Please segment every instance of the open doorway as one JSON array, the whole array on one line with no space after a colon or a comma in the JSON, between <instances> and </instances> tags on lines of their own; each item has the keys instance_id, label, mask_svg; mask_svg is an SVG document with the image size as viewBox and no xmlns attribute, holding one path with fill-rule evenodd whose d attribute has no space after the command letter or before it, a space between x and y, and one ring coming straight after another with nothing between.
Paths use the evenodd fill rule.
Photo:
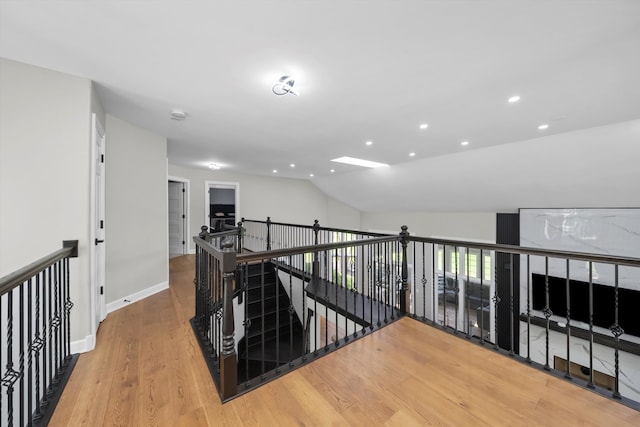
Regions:
<instances>
[{"instance_id":1,"label":"open doorway","mask_svg":"<svg viewBox=\"0 0 640 427\"><path fill-rule=\"evenodd\" d=\"M207 181L205 188L205 216L208 220L208 224L211 232L223 231L225 225L232 226L236 225L240 218L239 211L239 183L231 182L221 182Z\"/></svg>"},{"instance_id":2,"label":"open doorway","mask_svg":"<svg viewBox=\"0 0 640 427\"><path fill-rule=\"evenodd\" d=\"M188 205L189 195L189 181L184 179L173 177L169 177L168 182L168 237L169 257L179 256L189 253Z\"/></svg>"}]
</instances>

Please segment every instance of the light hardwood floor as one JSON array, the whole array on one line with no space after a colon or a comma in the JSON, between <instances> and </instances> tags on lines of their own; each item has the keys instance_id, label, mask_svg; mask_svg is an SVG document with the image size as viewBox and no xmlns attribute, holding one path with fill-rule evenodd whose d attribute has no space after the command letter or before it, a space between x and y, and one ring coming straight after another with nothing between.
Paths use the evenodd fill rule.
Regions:
<instances>
[{"instance_id":1,"label":"light hardwood floor","mask_svg":"<svg viewBox=\"0 0 640 427\"><path fill-rule=\"evenodd\" d=\"M187 256L170 260L170 289L111 313L100 327L95 351L81 355L51 422L51 426L102 425L133 426L205 426L209 425L286 426L344 425L363 426L385 425L392 426L448 425L459 426L533 425L548 426L594 425L599 426L640 426L640 413L488 350L406 318L224 405L220 401L188 322L193 312L193 259Z\"/></svg>"}]
</instances>

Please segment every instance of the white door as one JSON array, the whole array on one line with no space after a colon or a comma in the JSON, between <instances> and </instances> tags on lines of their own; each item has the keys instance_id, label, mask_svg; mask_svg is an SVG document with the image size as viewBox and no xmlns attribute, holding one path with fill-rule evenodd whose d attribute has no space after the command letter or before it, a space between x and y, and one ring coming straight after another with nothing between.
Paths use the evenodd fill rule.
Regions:
<instances>
[{"instance_id":1,"label":"white door","mask_svg":"<svg viewBox=\"0 0 640 427\"><path fill-rule=\"evenodd\" d=\"M105 286L105 174L105 133L103 128L94 113L92 117L93 160L94 178L94 190L93 240L91 244L93 248L93 260L92 295L94 323L94 332L97 331L100 322L106 317Z\"/></svg>"},{"instance_id":2,"label":"white door","mask_svg":"<svg viewBox=\"0 0 640 427\"><path fill-rule=\"evenodd\" d=\"M169 255L173 256L186 254L186 240L185 233L186 229L185 224L186 219L185 204L185 183L180 182L168 181L168 224L169 246Z\"/></svg>"}]
</instances>

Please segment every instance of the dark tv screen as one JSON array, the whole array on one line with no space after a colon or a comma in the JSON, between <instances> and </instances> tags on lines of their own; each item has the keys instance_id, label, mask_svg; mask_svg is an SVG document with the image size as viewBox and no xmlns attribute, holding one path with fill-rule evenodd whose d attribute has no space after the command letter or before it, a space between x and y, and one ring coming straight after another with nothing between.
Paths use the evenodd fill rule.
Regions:
<instances>
[{"instance_id":1,"label":"dark tv screen","mask_svg":"<svg viewBox=\"0 0 640 427\"><path fill-rule=\"evenodd\" d=\"M618 287L618 322L626 334L640 336L640 318L637 314L640 308L640 292ZM609 329L614 324L615 316L615 289L613 285L606 285L593 283L593 325ZM570 318L575 321L589 323L589 283L576 280L569 280L570 308ZM567 292L566 288L567 282L566 278L548 276L549 286L549 306L554 315L566 318L567 312ZM532 309L543 311L546 305L545 274L534 274L532 276Z\"/></svg>"}]
</instances>

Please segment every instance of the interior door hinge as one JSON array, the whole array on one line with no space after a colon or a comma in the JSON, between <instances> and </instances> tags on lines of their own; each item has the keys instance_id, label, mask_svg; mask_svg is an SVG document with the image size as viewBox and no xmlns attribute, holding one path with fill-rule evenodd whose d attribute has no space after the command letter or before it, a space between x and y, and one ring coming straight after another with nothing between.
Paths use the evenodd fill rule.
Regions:
<instances>
[{"instance_id":1,"label":"interior door hinge","mask_svg":"<svg viewBox=\"0 0 640 427\"><path fill-rule=\"evenodd\" d=\"M100 229L104 229L104 220L100 220Z\"/></svg>"},{"instance_id":2,"label":"interior door hinge","mask_svg":"<svg viewBox=\"0 0 640 427\"><path fill-rule=\"evenodd\" d=\"M183 213L182 218L183 219L185 219L185 215Z\"/></svg>"},{"instance_id":3,"label":"interior door hinge","mask_svg":"<svg viewBox=\"0 0 640 427\"><path fill-rule=\"evenodd\" d=\"M185 243L185 241L182 241L183 246Z\"/></svg>"},{"instance_id":4,"label":"interior door hinge","mask_svg":"<svg viewBox=\"0 0 640 427\"><path fill-rule=\"evenodd\" d=\"M182 188L182 192L184 193L186 191L185 188Z\"/></svg>"},{"instance_id":5,"label":"interior door hinge","mask_svg":"<svg viewBox=\"0 0 640 427\"><path fill-rule=\"evenodd\" d=\"M101 154L101 163L104 163L104 154Z\"/></svg>"},{"instance_id":6,"label":"interior door hinge","mask_svg":"<svg viewBox=\"0 0 640 427\"><path fill-rule=\"evenodd\" d=\"M104 288L102 285L100 288L100 295L103 295L104 293Z\"/></svg>"}]
</instances>

